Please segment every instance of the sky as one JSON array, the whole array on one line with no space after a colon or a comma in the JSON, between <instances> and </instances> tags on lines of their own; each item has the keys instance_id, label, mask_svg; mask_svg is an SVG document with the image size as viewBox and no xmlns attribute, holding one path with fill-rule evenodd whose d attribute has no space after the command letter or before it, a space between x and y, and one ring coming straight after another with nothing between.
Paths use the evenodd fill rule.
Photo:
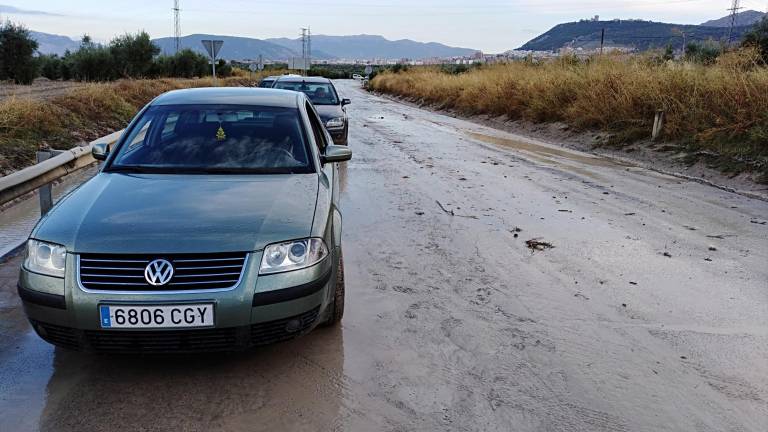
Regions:
<instances>
[{"instance_id":1,"label":"sky","mask_svg":"<svg viewBox=\"0 0 768 432\"><path fill-rule=\"evenodd\" d=\"M298 37L300 27L310 27L313 34L339 35L368 34L381 35L389 39L410 39L423 42L438 42L453 46L480 49L487 53L502 52L519 46L557 24L599 15L601 19L630 18L685 24L695 24L727 15L731 0L430 0L326 0L316 1L294 0L251 1L233 0L180 0L182 34L205 33L259 38L282 37ZM26 0L22 1L0 0L0 16L25 25L32 30L69 36L78 39L84 34L89 34L97 41L106 42L116 35L145 30L154 38L173 35L173 0ZM742 0L743 8L767 11L768 0Z\"/></svg>"}]
</instances>

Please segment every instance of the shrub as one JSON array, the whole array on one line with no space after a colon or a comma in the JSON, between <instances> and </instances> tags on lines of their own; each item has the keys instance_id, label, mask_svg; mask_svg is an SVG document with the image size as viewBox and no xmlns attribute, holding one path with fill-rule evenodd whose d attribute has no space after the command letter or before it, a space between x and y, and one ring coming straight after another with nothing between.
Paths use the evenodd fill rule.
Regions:
<instances>
[{"instance_id":1,"label":"shrub","mask_svg":"<svg viewBox=\"0 0 768 432\"><path fill-rule=\"evenodd\" d=\"M761 21L756 24L751 31L746 34L743 40L743 46L748 47L752 47L758 49L761 55L763 63L768 64L768 16L764 16Z\"/></svg>"}]
</instances>

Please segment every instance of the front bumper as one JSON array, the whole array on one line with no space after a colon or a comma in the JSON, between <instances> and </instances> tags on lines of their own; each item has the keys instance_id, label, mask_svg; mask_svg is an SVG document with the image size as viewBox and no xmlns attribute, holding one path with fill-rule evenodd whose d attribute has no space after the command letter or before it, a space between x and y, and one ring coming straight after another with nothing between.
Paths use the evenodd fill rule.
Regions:
<instances>
[{"instance_id":1,"label":"front bumper","mask_svg":"<svg viewBox=\"0 0 768 432\"><path fill-rule=\"evenodd\" d=\"M309 332L316 325L320 310L319 306L301 314L273 321L238 327L182 330L134 331L95 330L84 330L31 320L32 326L41 338L54 345L76 350L110 353L179 353L233 351L244 350L254 346L274 343L294 338Z\"/></svg>"},{"instance_id":2,"label":"front bumper","mask_svg":"<svg viewBox=\"0 0 768 432\"><path fill-rule=\"evenodd\" d=\"M68 257L67 273L63 280L40 275L21 269L19 281L19 294L28 317L40 336L53 344L77 349L113 352L175 352L237 350L294 337L309 331L324 317L334 289L333 260L331 256L311 268L274 275L258 276L258 265L247 266L239 284L233 289L219 292L147 293L86 292L78 286L74 268L75 257ZM199 303L215 303L215 327L202 329L161 329L153 330L101 329L98 309L101 304L130 304ZM249 262L260 263L260 253L253 253Z\"/></svg>"}]
</instances>

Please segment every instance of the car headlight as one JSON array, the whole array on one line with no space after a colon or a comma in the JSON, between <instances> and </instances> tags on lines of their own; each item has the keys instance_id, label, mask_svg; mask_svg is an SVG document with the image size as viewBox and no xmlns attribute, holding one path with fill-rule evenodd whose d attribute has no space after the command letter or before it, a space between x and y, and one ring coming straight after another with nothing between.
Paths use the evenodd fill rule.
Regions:
<instances>
[{"instance_id":1,"label":"car headlight","mask_svg":"<svg viewBox=\"0 0 768 432\"><path fill-rule=\"evenodd\" d=\"M66 248L63 246L30 239L27 243L26 257L24 262L24 266L27 270L38 273L56 277L64 277L66 256Z\"/></svg>"},{"instance_id":2,"label":"car headlight","mask_svg":"<svg viewBox=\"0 0 768 432\"><path fill-rule=\"evenodd\" d=\"M340 128L344 126L344 118L342 117L336 117L338 118L333 118L327 121L326 123L326 127L329 128Z\"/></svg>"},{"instance_id":3,"label":"car headlight","mask_svg":"<svg viewBox=\"0 0 768 432\"><path fill-rule=\"evenodd\" d=\"M311 238L268 245L264 250L260 267L260 274L267 274L284 272L306 268L318 263L328 255L328 250L323 240L318 238Z\"/></svg>"}]
</instances>

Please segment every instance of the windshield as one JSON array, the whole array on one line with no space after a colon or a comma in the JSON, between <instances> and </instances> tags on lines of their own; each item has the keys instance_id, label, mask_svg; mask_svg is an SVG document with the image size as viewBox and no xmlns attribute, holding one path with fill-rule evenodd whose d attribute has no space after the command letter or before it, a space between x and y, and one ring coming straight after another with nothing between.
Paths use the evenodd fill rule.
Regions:
<instances>
[{"instance_id":1,"label":"windshield","mask_svg":"<svg viewBox=\"0 0 768 432\"><path fill-rule=\"evenodd\" d=\"M154 106L145 111L118 149L117 153L106 171L126 171L180 173L300 173L313 172L298 109L274 107L218 105L178 105L174 106Z\"/></svg>"},{"instance_id":2,"label":"windshield","mask_svg":"<svg viewBox=\"0 0 768 432\"><path fill-rule=\"evenodd\" d=\"M312 83L289 81L278 81L273 88L297 91L301 91L307 95L314 105L338 105L339 103L334 87L329 83Z\"/></svg>"},{"instance_id":3,"label":"windshield","mask_svg":"<svg viewBox=\"0 0 768 432\"><path fill-rule=\"evenodd\" d=\"M259 87L266 88L271 88L273 85L275 80L273 79L264 79L259 83Z\"/></svg>"}]
</instances>

